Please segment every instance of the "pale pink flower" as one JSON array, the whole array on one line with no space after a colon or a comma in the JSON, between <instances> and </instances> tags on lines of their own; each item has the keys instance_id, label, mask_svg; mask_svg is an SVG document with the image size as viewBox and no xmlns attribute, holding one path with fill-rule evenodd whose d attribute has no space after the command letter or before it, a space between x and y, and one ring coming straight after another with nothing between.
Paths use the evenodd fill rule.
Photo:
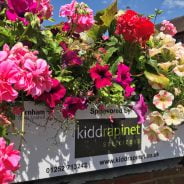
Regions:
<instances>
[{"instance_id":1,"label":"pale pink flower","mask_svg":"<svg viewBox=\"0 0 184 184\"><path fill-rule=\"evenodd\" d=\"M171 93L165 90L160 90L158 94L154 96L153 101L153 105L154 103L155 107L163 111L167 109L167 108L171 106L174 99L174 95Z\"/></svg>"},{"instance_id":2,"label":"pale pink flower","mask_svg":"<svg viewBox=\"0 0 184 184\"><path fill-rule=\"evenodd\" d=\"M11 125L11 123L8 119L7 116L5 116L2 112L0 115L0 125L6 126Z\"/></svg>"},{"instance_id":3,"label":"pale pink flower","mask_svg":"<svg viewBox=\"0 0 184 184\"><path fill-rule=\"evenodd\" d=\"M102 38L104 41L109 40L109 36L105 35L103 35Z\"/></svg>"},{"instance_id":4,"label":"pale pink flower","mask_svg":"<svg viewBox=\"0 0 184 184\"><path fill-rule=\"evenodd\" d=\"M168 35L174 36L177 32L176 27L169 21L165 20L160 24L162 25L160 29L160 31L164 32L166 34L170 34Z\"/></svg>"}]
</instances>

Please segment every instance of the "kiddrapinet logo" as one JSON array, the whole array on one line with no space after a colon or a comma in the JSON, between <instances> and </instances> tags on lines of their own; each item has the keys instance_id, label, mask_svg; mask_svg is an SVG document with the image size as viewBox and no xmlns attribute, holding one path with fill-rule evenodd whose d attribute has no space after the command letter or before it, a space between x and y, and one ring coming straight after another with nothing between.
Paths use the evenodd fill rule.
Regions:
<instances>
[{"instance_id":1,"label":"kiddrapinet logo","mask_svg":"<svg viewBox=\"0 0 184 184\"><path fill-rule=\"evenodd\" d=\"M75 133L75 158L103 155L110 153L119 153L140 150L141 148L141 139L142 129L141 125L137 124L137 118L116 118L115 120L114 118L114 123L110 123L109 119L83 119L79 120L76 124ZM105 111L102 113L108 113L111 111ZM93 111L94 114L100 112L97 112Z\"/></svg>"},{"instance_id":2,"label":"kiddrapinet logo","mask_svg":"<svg viewBox=\"0 0 184 184\"><path fill-rule=\"evenodd\" d=\"M120 136L139 135L141 134L141 126L137 124L138 125L132 126L124 126L123 123L121 127L115 127L105 128L101 125L99 128L95 129L95 125L92 125L92 128L89 128L86 126L83 127L82 125L78 124L76 130L76 138L79 139L90 139L106 137L111 137L116 138Z\"/></svg>"}]
</instances>

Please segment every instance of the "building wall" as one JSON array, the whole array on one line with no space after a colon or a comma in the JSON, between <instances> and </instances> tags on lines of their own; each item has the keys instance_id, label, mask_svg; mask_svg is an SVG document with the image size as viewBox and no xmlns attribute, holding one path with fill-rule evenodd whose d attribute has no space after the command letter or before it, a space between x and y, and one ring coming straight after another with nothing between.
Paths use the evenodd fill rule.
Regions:
<instances>
[{"instance_id":1,"label":"building wall","mask_svg":"<svg viewBox=\"0 0 184 184\"><path fill-rule=\"evenodd\" d=\"M176 42L180 42L184 43L184 31L182 32L177 33L174 37L176 40Z\"/></svg>"},{"instance_id":2,"label":"building wall","mask_svg":"<svg viewBox=\"0 0 184 184\"><path fill-rule=\"evenodd\" d=\"M176 159L172 159L152 162L148 163L129 166L98 171L81 174L67 176L59 177L52 178L43 180L39 180L31 182L25 182L23 183L26 184L184 184L184 167L180 164L179 163L181 162L181 158L174 158Z\"/></svg>"}]
</instances>

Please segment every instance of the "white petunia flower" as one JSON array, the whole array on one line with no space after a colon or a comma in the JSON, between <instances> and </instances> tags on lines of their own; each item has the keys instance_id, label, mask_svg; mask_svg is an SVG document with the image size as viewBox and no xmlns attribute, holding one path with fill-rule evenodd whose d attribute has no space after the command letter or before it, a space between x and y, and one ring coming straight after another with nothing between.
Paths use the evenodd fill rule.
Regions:
<instances>
[{"instance_id":1,"label":"white petunia flower","mask_svg":"<svg viewBox=\"0 0 184 184\"><path fill-rule=\"evenodd\" d=\"M86 43L92 46L94 46L95 42L94 41L91 37L88 36L86 32L82 32L81 34L80 32L80 38Z\"/></svg>"},{"instance_id":2,"label":"white petunia flower","mask_svg":"<svg viewBox=\"0 0 184 184\"><path fill-rule=\"evenodd\" d=\"M154 111L148 115L148 120L150 124L155 124L159 126L163 126L165 123L165 122L161 114L157 111Z\"/></svg>"},{"instance_id":3,"label":"white petunia flower","mask_svg":"<svg viewBox=\"0 0 184 184\"><path fill-rule=\"evenodd\" d=\"M175 45L176 40L170 35L166 34L165 34L162 32L160 32L156 37L157 40L160 41L160 42L162 45L170 47Z\"/></svg>"},{"instance_id":4,"label":"white petunia flower","mask_svg":"<svg viewBox=\"0 0 184 184\"><path fill-rule=\"evenodd\" d=\"M183 119L183 112L182 114L179 108L171 108L171 109L165 112L164 111L163 117L167 125L180 125L182 123Z\"/></svg>"},{"instance_id":5,"label":"white petunia flower","mask_svg":"<svg viewBox=\"0 0 184 184\"><path fill-rule=\"evenodd\" d=\"M180 104L178 106L177 104L177 108L180 110L181 114L182 112L184 117L184 106Z\"/></svg>"},{"instance_id":6,"label":"white petunia flower","mask_svg":"<svg viewBox=\"0 0 184 184\"><path fill-rule=\"evenodd\" d=\"M173 69L173 70L175 74L181 77L184 77L184 65L179 65L177 66Z\"/></svg>"},{"instance_id":7,"label":"white petunia flower","mask_svg":"<svg viewBox=\"0 0 184 184\"><path fill-rule=\"evenodd\" d=\"M164 141L169 141L174 137L174 133L172 129L169 127L165 126L160 128L160 133L158 135L159 140Z\"/></svg>"},{"instance_id":8,"label":"white petunia flower","mask_svg":"<svg viewBox=\"0 0 184 184\"><path fill-rule=\"evenodd\" d=\"M149 79L148 82L151 86L153 89L159 90L163 89L164 86L158 83L150 81Z\"/></svg>"},{"instance_id":9,"label":"white petunia flower","mask_svg":"<svg viewBox=\"0 0 184 184\"><path fill-rule=\"evenodd\" d=\"M144 129L144 133L149 137L147 138L151 141L149 142L158 142L159 141L158 137L158 133L156 132L154 131L156 130L154 130L149 127L148 127Z\"/></svg>"},{"instance_id":10,"label":"white petunia flower","mask_svg":"<svg viewBox=\"0 0 184 184\"><path fill-rule=\"evenodd\" d=\"M165 71L168 71L169 69L173 64L172 62L166 62L162 63L159 63L158 66Z\"/></svg>"},{"instance_id":11,"label":"white petunia flower","mask_svg":"<svg viewBox=\"0 0 184 184\"><path fill-rule=\"evenodd\" d=\"M154 96L153 101L153 105L154 103L155 107L163 111L167 109L167 108L171 106L174 99L174 95L171 93L165 90L160 90L158 94Z\"/></svg>"}]
</instances>

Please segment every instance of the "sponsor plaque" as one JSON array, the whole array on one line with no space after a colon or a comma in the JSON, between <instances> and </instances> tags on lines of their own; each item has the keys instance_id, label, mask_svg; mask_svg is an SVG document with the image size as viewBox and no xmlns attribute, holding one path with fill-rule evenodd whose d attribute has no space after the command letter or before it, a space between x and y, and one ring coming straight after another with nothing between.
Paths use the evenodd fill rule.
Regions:
<instances>
[{"instance_id":1,"label":"sponsor plaque","mask_svg":"<svg viewBox=\"0 0 184 184\"><path fill-rule=\"evenodd\" d=\"M94 106L91 106L87 109L83 111L78 111L76 116L77 122L72 121L68 122L62 118L60 113L56 112L54 116L49 117L49 110L44 105L35 105L34 102L25 102L25 128L26 132L24 138L21 149L22 153L21 167L17 174L16 182L20 182L53 177L87 172L123 166L143 163L153 161L177 157L184 156L184 135L183 137L184 126L180 126L174 139L170 142L161 142L154 144L150 142L142 130L144 125L137 124L137 115L132 111L128 112L121 108L112 106L102 111L97 110ZM17 147L20 145L20 137L10 137L16 143ZM16 117L15 124L20 128L21 117ZM113 117L114 121L112 124L109 118L111 114Z\"/></svg>"}]
</instances>

